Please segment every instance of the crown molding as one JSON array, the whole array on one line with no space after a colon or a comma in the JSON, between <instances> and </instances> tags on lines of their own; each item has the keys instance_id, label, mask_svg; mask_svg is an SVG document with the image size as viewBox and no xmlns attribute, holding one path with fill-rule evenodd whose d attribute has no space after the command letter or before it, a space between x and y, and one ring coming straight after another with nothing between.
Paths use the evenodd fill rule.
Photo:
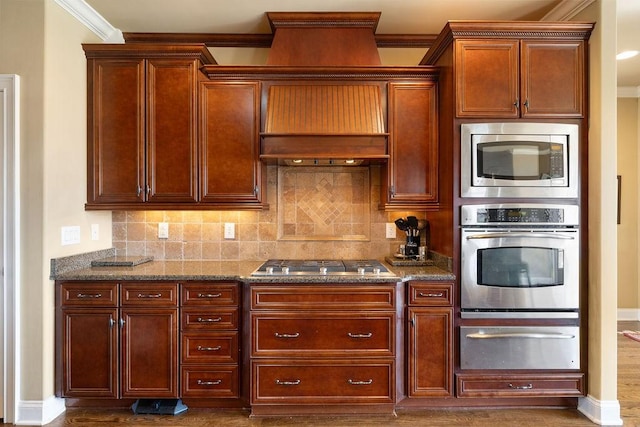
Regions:
<instances>
[{"instance_id":1,"label":"crown molding","mask_svg":"<svg viewBox=\"0 0 640 427\"><path fill-rule=\"evenodd\" d=\"M640 86L628 86L624 87L617 87L617 97L620 98L640 98Z\"/></svg>"},{"instance_id":2,"label":"crown molding","mask_svg":"<svg viewBox=\"0 0 640 427\"><path fill-rule=\"evenodd\" d=\"M124 39L121 31L113 26L94 9L83 0L53 0L59 5L104 41L111 43L124 43Z\"/></svg>"},{"instance_id":3,"label":"crown molding","mask_svg":"<svg viewBox=\"0 0 640 427\"><path fill-rule=\"evenodd\" d=\"M563 0L540 20L542 21L567 21L571 19L596 0Z\"/></svg>"}]
</instances>

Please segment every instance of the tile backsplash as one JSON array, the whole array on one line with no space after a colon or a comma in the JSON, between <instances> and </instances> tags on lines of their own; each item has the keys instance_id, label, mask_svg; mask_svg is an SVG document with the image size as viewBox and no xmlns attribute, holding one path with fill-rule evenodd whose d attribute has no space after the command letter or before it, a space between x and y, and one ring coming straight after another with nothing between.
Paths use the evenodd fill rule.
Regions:
<instances>
[{"instance_id":1,"label":"tile backsplash","mask_svg":"<svg viewBox=\"0 0 640 427\"><path fill-rule=\"evenodd\" d=\"M396 251L399 244L403 242L404 236L398 229L396 239L385 238L385 224L405 215L424 217L424 212L387 212L378 210L380 195L380 168L301 167L269 166L267 193L270 209L262 211L114 211L112 215L113 231L113 244L117 255L148 255L160 260L263 260L272 258L317 259L343 258L347 259L366 258L382 259ZM235 223L235 240L224 239L224 223ZM169 234L167 239L158 239L158 225L161 221L169 224Z\"/></svg>"}]
</instances>

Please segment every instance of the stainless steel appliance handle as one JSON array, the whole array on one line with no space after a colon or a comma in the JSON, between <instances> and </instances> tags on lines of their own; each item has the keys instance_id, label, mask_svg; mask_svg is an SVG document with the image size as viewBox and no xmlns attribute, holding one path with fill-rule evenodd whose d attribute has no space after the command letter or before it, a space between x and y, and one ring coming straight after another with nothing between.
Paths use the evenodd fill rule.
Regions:
<instances>
[{"instance_id":1,"label":"stainless steel appliance handle","mask_svg":"<svg viewBox=\"0 0 640 427\"><path fill-rule=\"evenodd\" d=\"M470 235L466 237L467 240L480 239L503 238L539 238L552 239L569 240L573 240L576 238L573 236L569 236L552 233L546 233L508 232L493 233L481 234Z\"/></svg>"},{"instance_id":2,"label":"stainless steel appliance handle","mask_svg":"<svg viewBox=\"0 0 640 427\"><path fill-rule=\"evenodd\" d=\"M475 333L466 335L467 338L474 339L491 339L514 338L522 338L545 339L572 339L576 336L572 334L556 333L522 333L514 332L512 333L495 333L491 334Z\"/></svg>"}]
</instances>

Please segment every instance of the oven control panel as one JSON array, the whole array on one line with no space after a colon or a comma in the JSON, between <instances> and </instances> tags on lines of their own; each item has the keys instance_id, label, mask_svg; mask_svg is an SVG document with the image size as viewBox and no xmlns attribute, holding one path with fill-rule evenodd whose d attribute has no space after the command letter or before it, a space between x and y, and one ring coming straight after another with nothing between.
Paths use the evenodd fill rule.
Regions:
<instances>
[{"instance_id":1,"label":"oven control panel","mask_svg":"<svg viewBox=\"0 0 640 427\"><path fill-rule=\"evenodd\" d=\"M516 224L571 226L577 226L579 223L579 207L575 205L525 204L497 204L493 205L466 205L461 207L461 225L503 225Z\"/></svg>"}]
</instances>

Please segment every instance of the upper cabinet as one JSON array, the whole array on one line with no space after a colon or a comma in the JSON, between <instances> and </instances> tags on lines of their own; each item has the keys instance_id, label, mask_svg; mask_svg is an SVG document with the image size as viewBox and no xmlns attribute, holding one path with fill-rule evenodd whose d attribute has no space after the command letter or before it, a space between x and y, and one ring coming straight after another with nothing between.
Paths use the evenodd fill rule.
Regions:
<instances>
[{"instance_id":1,"label":"upper cabinet","mask_svg":"<svg viewBox=\"0 0 640 427\"><path fill-rule=\"evenodd\" d=\"M428 208L437 204L438 198L438 182L437 157L438 149L437 126L437 83L434 81L390 82L388 90L389 160L383 175L381 201L382 207L389 209L411 209Z\"/></svg>"},{"instance_id":2,"label":"upper cabinet","mask_svg":"<svg viewBox=\"0 0 640 427\"><path fill-rule=\"evenodd\" d=\"M455 53L456 82L460 95L457 100L457 117L484 117L507 118L530 117L583 117L584 69L584 41L579 41L469 40L456 40Z\"/></svg>"},{"instance_id":3,"label":"upper cabinet","mask_svg":"<svg viewBox=\"0 0 640 427\"><path fill-rule=\"evenodd\" d=\"M586 43L593 24L570 22L557 23L535 22L471 22L449 22L423 60L421 64L446 65L451 57L454 77L451 83L455 85L455 113L457 118L490 118L503 119L534 118L583 118L586 110L586 89L585 68Z\"/></svg>"},{"instance_id":4,"label":"upper cabinet","mask_svg":"<svg viewBox=\"0 0 640 427\"><path fill-rule=\"evenodd\" d=\"M202 63L214 60L202 45L185 46L153 45L131 46L124 45L84 45L88 68L88 209L137 208L148 208L148 204L193 203L197 201L197 84L201 76L199 69Z\"/></svg>"},{"instance_id":5,"label":"upper cabinet","mask_svg":"<svg viewBox=\"0 0 640 427\"><path fill-rule=\"evenodd\" d=\"M252 82L204 82L201 87L202 118L201 145L202 150L201 169L201 201L207 203L223 203L238 204L237 208L242 208L243 203L261 203L262 195L260 190L263 173L259 157L260 93L260 84L256 81Z\"/></svg>"}]
</instances>

